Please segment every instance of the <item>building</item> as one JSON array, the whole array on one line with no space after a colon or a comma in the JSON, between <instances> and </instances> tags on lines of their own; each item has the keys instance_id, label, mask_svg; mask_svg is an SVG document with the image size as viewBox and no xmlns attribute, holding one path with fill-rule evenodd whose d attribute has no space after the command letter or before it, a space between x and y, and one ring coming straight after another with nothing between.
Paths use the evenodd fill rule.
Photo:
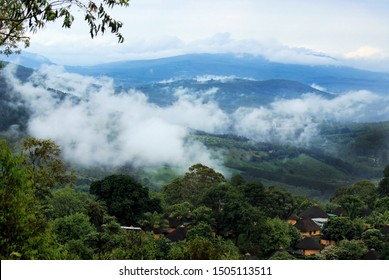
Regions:
<instances>
[{"instance_id":1,"label":"building","mask_svg":"<svg viewBox=\"0 0 389 280\"><path fill-rule=\"evenodd\" d=\"M321 228L311 219L304 218L306 219L302 219L298 220L294 226L299 230L302 236L320 236L321 234Z\"/></svg>"},{"instance_id":2,"label":"building","mask_svg":"<svg viewBox=\"0 0 389 280\"><path fill-rule=\"evenodd\" d=\"M305 237L304 239L297 243L295 247L300 252L298 253L304 256L308 256L314 254L319 254L321 251L323 247L322 245L317 242L314 238L310 237Z\"/></svg>"}]
</instances>

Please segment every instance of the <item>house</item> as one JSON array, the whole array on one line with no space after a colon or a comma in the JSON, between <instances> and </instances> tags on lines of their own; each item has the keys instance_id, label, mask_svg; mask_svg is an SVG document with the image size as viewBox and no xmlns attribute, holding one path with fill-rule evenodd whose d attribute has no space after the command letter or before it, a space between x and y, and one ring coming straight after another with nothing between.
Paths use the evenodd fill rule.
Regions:
<instances>
[{"instance_id":1,"label":"house","mask_svg":"<svg viewBox=\"0 0 389 280\"><path fill-rule=\"evenodd\" d=\"M300 218L296 215L295 214L291 214L287 219L287 222L292 225L295 225Z\"/></svg>"},{"instance_id":2,"label":"house","mask_svg":"<svg viewBox=\"0 0 389 280\"><path fill-rule=\"evenodd\" d=\"M301 218L310 219L313 221L321 228L325 222L327 222L329 217L328 214L317 205L315 205L303 211L300 215Z\"/></svg>"},{"instance_id":3,"label":"house","mask_svg":"<svg viewBox=\"0 0 389 280\"><path fill-rule=\"evenodd\" d=\"M321 228L311 219L305 218L306 219L302 219L298 220L294 226L299 230L302 236L320 236L321 232Z\"/></svg>"},{"instance_id":4,"label":"house","mask_svg":"<svg viewBox=\"0 0 389 280\"><path fill-rule=\"evenodd\" d=\"M186 238L187 230L184 226L181 226L179 227L173 231L166 235L166 239L167 238L172 241L180 241L185 239Z\"/></svg>"},{"instance_id":5,"label":"house","mask_svg":"<svg viewBox=\"0 0 389 280\"><path fill-rule=\"evenodd\" d=\"M297 243L295 247L299 250L300 254L304 256L308 256L314 254L319 254L323 247L322 245L317 242L314 238L310 237L305 237L304 239Z\"/></svg>"},{"instance_id":6,"label":"house","mask_svg":"<svg viewBox=\"0 0 389 280\"><path fill-rule=\"evenodd\" d=\"M320 240L320 244L324 246L335 245L335 240L330 239L327 235L321 235Z\"/></svg>"}]
</instances>

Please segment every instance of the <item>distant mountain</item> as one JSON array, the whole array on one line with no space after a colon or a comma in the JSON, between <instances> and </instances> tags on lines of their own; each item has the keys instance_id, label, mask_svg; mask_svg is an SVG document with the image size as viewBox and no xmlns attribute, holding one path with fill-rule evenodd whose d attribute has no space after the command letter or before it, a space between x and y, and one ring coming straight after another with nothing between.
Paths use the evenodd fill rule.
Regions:
<instances>
[{"instance_id":1,"label":"distant mountain","mask_svg":"<svg viewBox=\"0 0 389 280\"><path fill-rule=\"evenodd\" d=\"M39 68L43 65L53 65L54 63L47 58L43 56L33 53L23 51L21 54L13 54L9 56L0 56L0 60L7 62L11 62L22 66L34 69L38 69Z\"/></svg>"},{"instance_id":2,"label":"distant mountain","mask_svg":"<svg viewBox=\"0 0 389 280\"><path fill-rule=\"evenodd\" d=\"M137 85L155 83L163 80L176 79L192 79L198 76L206 75L227 76L233 76L243 78L251 78L257 80L266 80L279 79L296 81L308 85L317 84L325 88L329 91L338 93L346 91L366 89L379 93L389 93L389 73L372 72L348 67L338 66L303 65L278 63L269 61L260 56L246 55L220 54L192 54L151 60L129 61L123 61L112 63L81 67L70 66L65 68L69 71L94 76L108 76L114 78L117 83L123 87L132 87Z\"/></svg>"},{"instance_id":3,"label":"distant mountain","mask_svg":"<svg viewBox=\"0 0 389 280\"><path fill-rule=\"evenodd\" d=\"M201 97L205 101L211 100L215 101L219 104L220 108L227 112L232 112L241 107L257 107L266 105L278 99L287 99L300 98L302 94L313 93L329 99L335 95L324 92L303 84L299 82L287 80L272 80L260 81L241 79L213 80L215 79L203 80L191 79L189 80L181 80L164 83L153 83L134 87L147 95L149 101L158 105L163 106L170 105L178 98L174 93L179 89L186 89L188 93Z\"/></svg>"}]
</instances>

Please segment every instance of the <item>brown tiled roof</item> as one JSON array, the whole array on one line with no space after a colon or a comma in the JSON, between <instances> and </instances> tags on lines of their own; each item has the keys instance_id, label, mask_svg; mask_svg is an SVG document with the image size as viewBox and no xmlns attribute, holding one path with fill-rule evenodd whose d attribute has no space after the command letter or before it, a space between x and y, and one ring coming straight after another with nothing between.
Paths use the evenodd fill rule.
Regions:
<instances>
[{"instance_id":1,"label":"brown tiled roof","mask_svg":"<svg viewBox=\"0 0 389 280\"><path fill-rule=\"evenodd\" d=\"M294 225L299 231L304 232L317 231L322 229L315 223L315 222L310 219L299 219L295 225Z\"/></svg>"},{"instance_id":2,"label":"brown tiled roof","mask_svg":"<svg viewBox=\"0 0 389 280\"><path fill-rule=\"evenodd\" d=\"M320 250L323 248L322 245L317 242L314 238L310 237L305 237L304 239L297 243L295 247L298 249L307 250Z\"/></svg>"},{"instance_id":3,"label":"brown tiled roof","mask_svg":"<svg viewBox=\"0 0 389 280\"><path fill-rule=\"evenodd\" d=\"M300 214L300 217L303 218L311 218L309 219L316 218L328 218L328 216L326 212L322 210L319 206L315 205L307 209Z\"/></svg>"}]
</instances>

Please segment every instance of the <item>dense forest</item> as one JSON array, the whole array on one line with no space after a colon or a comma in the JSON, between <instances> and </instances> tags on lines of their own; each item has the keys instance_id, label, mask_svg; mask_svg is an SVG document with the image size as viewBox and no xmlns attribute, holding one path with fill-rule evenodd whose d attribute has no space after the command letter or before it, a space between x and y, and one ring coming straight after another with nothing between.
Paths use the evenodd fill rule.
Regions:
<instances>
[{"instance_id":1,"label":"dense forest","mask_svg":"<svg viewBox=\"0 0 389 280\"><path fill-rule=\"evenodd\" d=\"M0 193L1 197L0 242L0 259L226 259L389 259L388 225L389 221L389 165L383 171L383 176L377 186L368 180L361 180L351 185L346 185L334 191L328 201L318 201L303 195L292 194L282 188L266 186L257 180L247 180L239 174L227 179L220 173L199 163L192 166L183 176L175 178L157 190L147 187L134 177L127 174L112 174L89 183L81 189L77 171L71 171L62 159L60 147L52 141L25 137L20 145L2 140L0 146ZM311 216L313 210L321 209L325 216Z\"/></svg>"}]
</instances>

